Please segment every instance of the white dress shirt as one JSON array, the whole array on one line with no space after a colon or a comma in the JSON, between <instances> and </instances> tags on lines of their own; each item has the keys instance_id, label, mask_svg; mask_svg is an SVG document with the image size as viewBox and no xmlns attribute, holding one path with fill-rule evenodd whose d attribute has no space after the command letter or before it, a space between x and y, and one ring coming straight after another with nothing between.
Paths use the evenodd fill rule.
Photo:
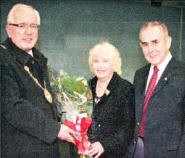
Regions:
<instances>
[{"instance_id":1,"label":"white dress shirt","mask_svg":"<svg viewBox=\"0 0 185 158\"><path fill-rule=\"evenodd\" d=\"M32 56L33 58L33 54L32 49L28 51L28 54Z\"/></svg>"},{"instance_id":2,"label":"white dress shirt","mask_svg":"<svg viewBox=\"0 0 185 158\"><path fill-rule=\"evenodd\" d=\"M166 67L170 61L172 57L171 53L169 52L168 54L162 63L157 66L159 70L158 73L157 81L156 82L156 86L158 82L164 71ZM153 71L154 67L153 69L154 65L151 65L150 68L148 77L147 82L147 84L145 89L145 93L146 93L150 80L152 76L154 69Z\"/></svg>"}]
</instances>

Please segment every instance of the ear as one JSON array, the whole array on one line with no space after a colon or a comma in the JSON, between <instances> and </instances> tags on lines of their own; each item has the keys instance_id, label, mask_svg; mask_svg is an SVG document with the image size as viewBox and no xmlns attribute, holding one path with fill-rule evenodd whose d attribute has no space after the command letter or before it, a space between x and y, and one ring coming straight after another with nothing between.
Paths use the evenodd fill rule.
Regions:
<instances>
[{"instance_id":1,"label":"ear","mask_svg":"<svg viewBox=\"0 0 185 158\"><path fill-rule=\"evenodd\" d=\"M168 50L169 50L171 46L172 38L173 37L169 36L167 38L167 46Z\"/></svg>"},{"instance_id":2,"label":"ear","mask_svg":"<svg viewBox=\"0 0 185 158\"><path fill-rule=\"evenodd\" d=\"M139 43L140 47L142 47L142 43L140 41Z\"/></svg>"},{"instance_id":3,"label":"ear","mask_svg":"<svg viewBox=\"0 0 185 158\"><path fill-rule=\"evenodd\" d=\"M11 31L12 29L10 25L6 24L6 31L9 38L11 38Z\"/></svg>"}]
</instances>

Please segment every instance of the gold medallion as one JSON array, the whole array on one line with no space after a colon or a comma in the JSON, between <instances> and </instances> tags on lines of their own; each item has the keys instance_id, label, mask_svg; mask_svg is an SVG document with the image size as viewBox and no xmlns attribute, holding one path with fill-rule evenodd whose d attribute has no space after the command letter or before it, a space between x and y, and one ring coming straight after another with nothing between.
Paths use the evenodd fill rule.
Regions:
<instances>
[{"instance_id":1,"label":"gold medallion","mask_svg":"<svg viewBox=\"0 0 185 158\"><path fill-rule=\"evenodd\" d=\"M52 97L49 91L45 88L44 89L44 93L46 100L50 103L52 103Z\"/></svg>"},{"instance_id":2,"label":"gold medallion","mask_svg":"<svg viewBox=\"0 0 185 158\"><path fill-rule=\"evenodd\" d=\"M44 89L42 86L38 81L32 74L29 69L29 67L25 65L24 68L24 69L30 76L37 85L43 90L45 98L51 105L52 101L52 96L48 90L47 90L46 86L46 82L44 80Z\"/></svg>"}]
</instances>

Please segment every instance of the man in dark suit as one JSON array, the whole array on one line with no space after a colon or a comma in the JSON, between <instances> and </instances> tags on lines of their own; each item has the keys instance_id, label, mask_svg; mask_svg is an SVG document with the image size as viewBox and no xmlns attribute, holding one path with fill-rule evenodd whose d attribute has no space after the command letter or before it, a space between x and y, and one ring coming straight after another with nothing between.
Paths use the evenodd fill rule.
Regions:
<instances>
[{"instance_id":1,"label":"man in dark suit","mask_svg":"<svg viewBox=\"0 0 185 158\"><path fill-rule=\"evenodd\" d=\"M135 149L133 153L134 158L185 158L185 63L178 61L174 59L170 52L170 48L172 39L168 34L168 30L165 24L155 21L146 23L141 27L140 34L140 45L142 49L145 59L150 63L144 67L140 69L136 72L134 80L135 90L136 112L136 122L134 148Z\"/></svg>"},{"instance_id":2,"label":"man in dark suit","mask_svg":"<svg viewBox=\"0 0 185 158\"><path fill-rule=\"evenodd\" d=\"M73 143L72 135L76 133L66 126L57 122L56 107L52 102L52 97L50 93L50 88L47 69L47 58L34 47L38 38L38 30L40 23L40 17L38 11L32 7L24 4L16 4L10 11L7 18L6 30L9 38L4 43L0 45L1 87L0 85L1 95L1 156L4 158L59 158L59 154L58 145L59 139L65 140Z\"/></svg>"}]
</instances>

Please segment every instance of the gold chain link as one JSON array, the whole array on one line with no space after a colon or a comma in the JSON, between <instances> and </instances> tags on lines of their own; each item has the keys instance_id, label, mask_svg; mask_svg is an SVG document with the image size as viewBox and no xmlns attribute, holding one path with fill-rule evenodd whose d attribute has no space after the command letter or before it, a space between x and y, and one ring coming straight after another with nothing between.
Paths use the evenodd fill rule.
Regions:
<instances>
[{"instance_id":1,"label":"gold chain link","mask_svg":"<svg viewBox=\"0 0 185 158\"><path fill-rule=\"evenodd\" d=\"M38 86L43 90L44 94L44 95L46 99L49 103L52 103L52 97L50 93L47 89L46 87L46 83L44 80L44 89L42 86L39 82L32 74L29 69L29 67L24 65L24 69L29 75Z\"/></svg>"}]
</instances>

